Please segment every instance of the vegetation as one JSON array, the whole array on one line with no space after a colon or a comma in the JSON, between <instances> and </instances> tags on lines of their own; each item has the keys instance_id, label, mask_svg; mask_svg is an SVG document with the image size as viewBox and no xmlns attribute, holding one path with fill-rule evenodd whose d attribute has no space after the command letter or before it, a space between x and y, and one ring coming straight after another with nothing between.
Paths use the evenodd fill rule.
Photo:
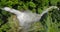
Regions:
<instances>
[{"instance_id":1,"label":"vegetation","mask_svg":"<svg viewBox=\"0 0 60 32\"><path fill-rule=\"evenodd\" d=\"M28 10L28 9L32 11L33 12L38 13L42 13L43 10L50 6L58 6L60 9L60 0L0 0L0 8L6 7L7 6L15 9L22 10ZM41 20L39 22L32 24L32 25L29 31L32 32L60 32L60 10L58 11L57 9L53 9L53 10L43 16ZM17 21L16 16L8 12L4 11L0 9L0 32L19 32L17 31L21 29L18 29L19 25L18 24L18 19Z\"/></svg>"}]
</instances>

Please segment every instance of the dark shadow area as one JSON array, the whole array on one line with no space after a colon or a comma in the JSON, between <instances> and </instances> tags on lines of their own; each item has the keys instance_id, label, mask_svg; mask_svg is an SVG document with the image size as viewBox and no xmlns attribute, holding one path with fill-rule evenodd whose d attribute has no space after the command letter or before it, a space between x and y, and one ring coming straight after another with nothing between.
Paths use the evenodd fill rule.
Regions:
<instances>
[{"instance_id":1,"label":"dark shadow area","mask_svg":"<svg viewBox=\"0 0 60 32\"><path fill-rule=\"evenodd\" d=\"M57 2L57 5L60 9L60 2Z\"/></svg>"},{"instance_id":2,"label":"dark shadow area","mask_svg":"<svg viewBox=\"0 0 60 32\"><path fill-rule=\"evenodd\" d=\"M12 5L12 8L17 9L19 4L14 4L16 5Z\"/></svg>"},{"instance_id":3,"label":"dark shadow area","mask_svg":"<svg viewBox=\"0 0 60 32\"><path fill-rule=\"evenodd\" d=\"M44 18L46 20L48 14L46 13L41 17L40 22L43 24L41 25L45 25L45 23Z\"/></svg>"},{"instance_id":4,"label":"dark shadow area","mask_svg":"<svg viewBox=\"0 0 60 32\"><path fill-rule=\"evenodd\" d=\"M57 27L60 29L60 26Z\"/></svg>"},{"instance_id":5,"label":"dark shadow area","mask_svg":"<svg viewBox=\"0 0 60 32\"><path fill-rule=\"evenodd\" d=\"M26 1L30 2L32 0L21 0L19 1L28 2Z\"/></svg>"},{"instance_id":6,"label":"dark shadow area","mask_svg":"<svg viewBox=\"0 0 60 32\"><path fill-rule=\"evenodd\" d=\"M8 22L8 17L12 16L7 12L5 10L5 12L9 14L5 14L1 13L3 12L0 8L0 19L1 19L3 23L0 23L1 24L0 27L1 29L1 25L2 26Z\"/></svg>"}]
</instances>

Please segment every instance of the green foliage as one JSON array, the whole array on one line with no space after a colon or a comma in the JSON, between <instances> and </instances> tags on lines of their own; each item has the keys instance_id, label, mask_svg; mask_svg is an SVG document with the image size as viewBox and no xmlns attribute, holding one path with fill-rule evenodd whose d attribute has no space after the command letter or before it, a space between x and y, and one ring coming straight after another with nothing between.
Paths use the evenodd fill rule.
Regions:
<instances>
[{"instance_id":1,"label":"green foliage","mask_svg":"<svg viewBox=\"0 0 60 32\"><path fill-rule=\"evenodd\" d=\"M60 1L60 0L50 0L52 5L57 5L57 2Z\"/></svg>"},{"instance_id":2,"label":"green foliage","mask_svg":"<svg viewBox=\"0 0 60 32\"><path fill-rule=\"evenodd\" d=\"M58 7L60 7L60 0L0 0L0 8L2 8L7 6L11 8L18 9L18 10L28 10L28 9L31 10L32 12L38 12L38 13L42 13L42 11L48 7L54 5L56 6L58 5ZM35 23L32 26L30 30L30 32L60 32L60 11L57 10L53 10L44 16L42 17L42 20L40 22ZM13 21L14 16L12 16L12 14L8 12L0 10L0 32L5 32L6 31L6 32L17 32L17 30L16 29L18 29L18 28L16 28L18 26L16 25L17 22L16 22L16 20ZM59 2L59 4L57 4ZM13 23L15 23L14 25ZM13 22L13 23L12 23ZM14 26L15 25L15 26ZM16 26L16 27L15 26ZM13 31L12 30L13 30Z\"/></svg>"}]
</instances>

